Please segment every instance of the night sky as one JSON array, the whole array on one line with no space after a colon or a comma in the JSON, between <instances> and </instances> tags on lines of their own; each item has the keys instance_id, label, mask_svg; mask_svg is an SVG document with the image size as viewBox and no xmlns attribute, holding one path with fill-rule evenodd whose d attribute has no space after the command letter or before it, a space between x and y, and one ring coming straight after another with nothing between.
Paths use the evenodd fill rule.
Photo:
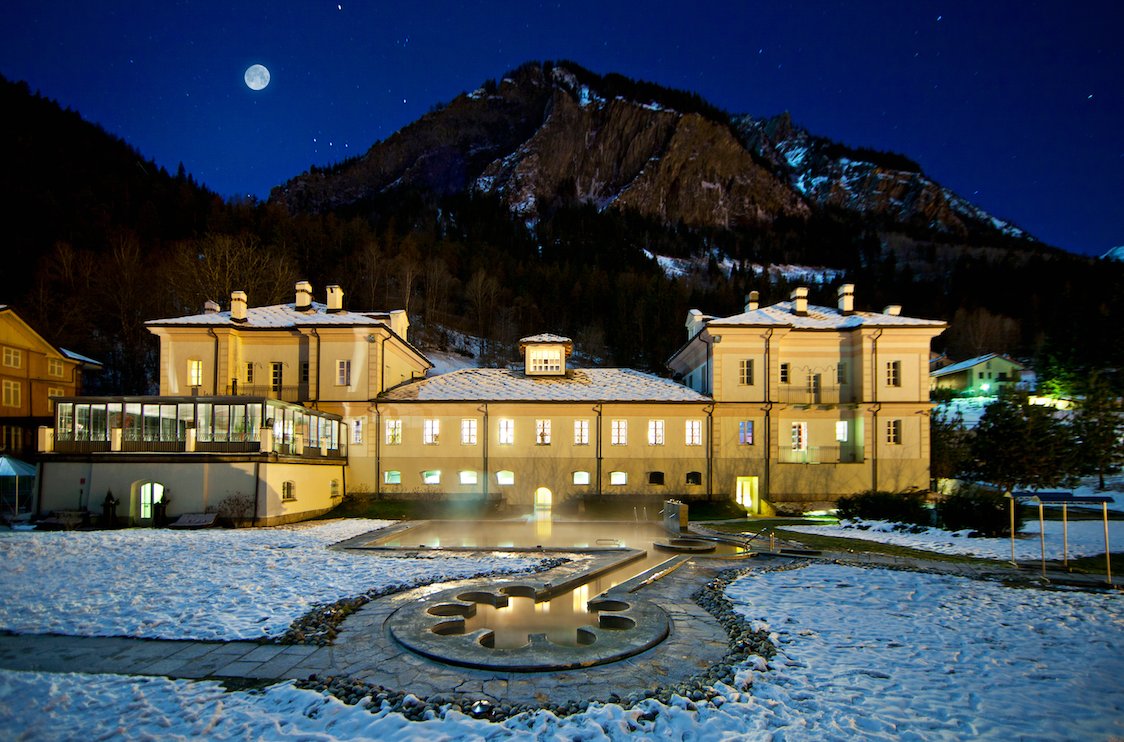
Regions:
<instances>
[{"instance_id":1,"label":"night sky","mask_svg":"<svg viewBox=\"0 0 1124 742\"><path fill-rule=\"evenodd\" d=\"M1046 242L1079 253L1099 254L1124 242L1124 60L1121 53L1124 2L769 2L377 2L60 2L41 0L0 4L0 73L82 113L174 173L179 161L200 181L223 195L250 194L266 198L271 187L309 168L359 154L430 109L528 60L570 59L598 73L613 72L693 91L729 111L766 117L788 110L797 124L846 144L901 152L920 163L928 175L998 216L1012 221ZM252 91L243 80L244 71L255 63L267 66L272 79L264 90Z\"/></svg>"}]
</instances>

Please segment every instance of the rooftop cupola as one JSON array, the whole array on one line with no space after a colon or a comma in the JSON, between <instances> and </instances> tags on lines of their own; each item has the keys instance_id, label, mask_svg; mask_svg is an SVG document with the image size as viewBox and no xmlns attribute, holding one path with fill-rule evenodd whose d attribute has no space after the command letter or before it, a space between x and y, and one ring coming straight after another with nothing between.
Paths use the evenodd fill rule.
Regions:
<instances>
[{"instance_id":1,"label":"rooftop cupola","mask_svg":"<svg viewBox=\"0 0 1124 742\"><path fill-rule=\"evenodd\" d=\"M807 316L808 312L807 308L808 306L807 300L808 290L806 287L798 287L792 290L791 297L792 302L791 309L792 314L799 316Z\"/></svg>"},{"instance_id":2,"label":"rooftop cupola","mask_svg":"<svg viewBox=\"0 0 1124 742\"><path fill-rule=\"evenodd\" d=\"M572 355L572 339L552 334L541 334L520 339L520 349L524 353L525 363L525 375L530 376L563 376L567 373L566 359Z\"/></svg>"},{"instance_id":3,"label":"rooftop cupola","mask_svg":"<svg viewBox=\"0 0 1124 742\"><path fill-rule=\"evenodd\" d=\"M245 323L247 320L247 294L243 291L233 291L231 295L231 320L237 323Z\"/></svg>"},{"instance_id":4,"label":"rooftop cupola","mask_svg":"<svg viewBox=\"0 0 1124 742\"><path fill-rule=\"evenodd\" d=\"M854 284L842 284L838 290L838 308L841 314L846 315L851 315L854 311Z\"/></svg>"},{"instance_id":5,"label":"rooftop cupola","mask_svg":"<svg viewBox=\"0 0 1124 742\"><path fill-rule=\"evenodd\" d=\"M759 307L759 291L751 291L746 297L745 312L749 312L757 310Z\"/></svg>"},{"instance_id":6,"label":"rooftop cupola","mask_svg":"<svg viewBox=\"0 0 1124 742\"><path fill-rule=\"evenodd\" d=\"M338 285L329 285L327 288L327 313L338 313L343 312L343 289Z\"/></svg>"},{"instance_id":7,"label":"rooftop cupola","mask_svg":"<svg viewBox=\"0 0 1124 742\"><path fill-rule=\"evenodd\" d=\"M309 311L312 307L312 287L309 281L300 281L295 284L295 309L298 311Z\"/></svg>"}]
</instances>

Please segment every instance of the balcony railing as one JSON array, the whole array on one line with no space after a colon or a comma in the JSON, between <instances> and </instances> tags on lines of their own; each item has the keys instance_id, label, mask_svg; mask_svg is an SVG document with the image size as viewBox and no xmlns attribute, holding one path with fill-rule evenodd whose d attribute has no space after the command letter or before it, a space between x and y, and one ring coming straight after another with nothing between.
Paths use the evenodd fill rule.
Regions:
<instances>
[{"instance_id":1,"label":"balcony railing","mask_svg":"<svg viewBox=\"0 0 1124 742\"><path fill-rule=\"evenodd\" d=\"M806 385L782 385L773 392L774 401L788 404L805 405L843 404L854 402L854 396L850 386L821 386L809 389Z\"/></svg>"},{"instance_id":2,"label":"balcony railing","mask_svg":"<svg viewBox=\"0 0 1124 742\"><path fill-rule=\"evenodd\" d=\"M302 402L309 401L309 384L303 384L278 386L266 385L230 385L226 387L226 394L232 396L248 396L269 398L289 402Z\"/></svg>"},{"instance_id":3,"label":"balcony railing","mask_svg":"<svg viewBox=\"0 0 1124 742\"><path fill-rule=\"evenodd\" d=\"M818 464L860 463L864 461L863 449L859 446L810 446L805 450L798 450L782 447L779 452L780 463Z\"/></svg>"}]
</instances>

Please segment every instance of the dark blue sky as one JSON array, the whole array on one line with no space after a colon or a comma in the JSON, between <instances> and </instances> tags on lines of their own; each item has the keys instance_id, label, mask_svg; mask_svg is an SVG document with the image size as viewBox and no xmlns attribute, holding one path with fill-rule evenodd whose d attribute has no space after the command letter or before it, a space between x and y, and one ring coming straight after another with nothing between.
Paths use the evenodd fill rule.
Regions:
<instances>
[{"instance_id":1,"label":"dark blue sky","mask_svg":"<svg viewBox=\"0 0 1124 742\"><path fill-rule=\"evenodd\" d=\"M1050 244L1092 255L1124 243L1124 61L1121 50L1124 2L765 2L346 2L59 2L43 0L0 5L0 74L18 80L101 124L173 172L180 160L194 176L219 193L267 196L271 187L309 168L358 154L440 103L526 61L568 58L598 73L615 72L697 92L728 111L767 117L786 110L811 132L853 145L900 151L920 163L927 174L993 213L1016 223ZM242 82L245 69L258 62L272 75L268 88L254 93Z\"/></svg>"}]
</instances>

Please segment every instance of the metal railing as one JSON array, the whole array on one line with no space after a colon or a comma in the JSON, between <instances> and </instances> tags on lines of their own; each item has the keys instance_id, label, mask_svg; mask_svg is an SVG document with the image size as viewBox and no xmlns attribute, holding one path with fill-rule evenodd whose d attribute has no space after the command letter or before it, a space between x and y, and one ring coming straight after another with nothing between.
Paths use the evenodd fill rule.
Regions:
<instances>
[{"instance_id":1,"label":"metal railing","mask_svg":"<svg viewBox=\"0 0 1124 742\"><path fill-rule=\"evenodd\" d=\"M818 405L823 404L844 404L854 402L854 395L850 386L821 386L810 389L804 384L783 384L772 392L773 401L789 404Z\"/></svg>"},{"instance_id":2,"label":"metal railing","mask_svg":"<svg viewBox=\"0 0 1124 742\"><path fill-rule=\"evenodd\" d=\"M862 446L809 446L804 450L795 450L783 447L779 451L779 463L819 464L862 463L864 459Z\"/></svg>"},{"instance_id":3,"label":"metal railing","mask_svg":"<svg viewBox=\"0 0 1124 742\"><path fill-rule=\"evenodd\" d=\"M262 397L289 402L303 402L309 400L309 384L303 384L278 386L268 385L245 385L239 384L226 386L226 394L232 396L245 396Z\"/></svg>"}]
</instances>

